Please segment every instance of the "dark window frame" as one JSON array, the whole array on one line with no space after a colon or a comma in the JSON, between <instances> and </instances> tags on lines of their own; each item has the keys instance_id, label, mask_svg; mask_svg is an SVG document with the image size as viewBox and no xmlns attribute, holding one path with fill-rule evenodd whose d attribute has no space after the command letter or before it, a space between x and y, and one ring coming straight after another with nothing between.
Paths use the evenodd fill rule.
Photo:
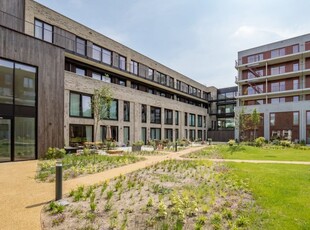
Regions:
<instances>
[{"instance_id":1,"label":"dark window frame","mask_svg":"<svg viewBox=\"0 0 310 230\"><path fill-rule=\"evenodd\" d=\"M130 102L128 101L124 101L123 106L123 117L124 121L129 122L130 120Z\"/></svg>"},{"instance_id":2,"label":"dark window frame","mask_svg":"<svg viewBox=\"0 0 310 230\"><path fill-rule=\"evenodd\" d=\"M78 92L74 91L70 91L69 96L69 117L84 118L89 119L93 119L93 112L91 107L91 116L83 116L83 96L90 97L92 103L92 95ZM74 94L79 95L79 114L78 116L74 115L71 115L71 107L72 103L71 98L71 94Z\"/></svg>"}]
</instances>

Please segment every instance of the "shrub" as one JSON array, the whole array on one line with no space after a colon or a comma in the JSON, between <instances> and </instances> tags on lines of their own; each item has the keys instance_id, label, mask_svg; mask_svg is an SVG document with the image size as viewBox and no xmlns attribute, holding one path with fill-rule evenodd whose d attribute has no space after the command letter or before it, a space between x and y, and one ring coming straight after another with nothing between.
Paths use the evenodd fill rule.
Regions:
<instances>
[{"instance_id":1,"label":"shrub","mask_svg":"<svg viewBox=\"0 0 310 230\"><path fill-rule=\"evenodd\" d=\"M257 147L259 147L263 146L263 145L265 142L265 138L263 137L259 137L255 139L255 143Z\"/></svg>"},{"instance_id":2,"label":"shrub","mask_svg":"<svg viewBox=\"0 0 310 230\"><path fill-rule=\"evenodd\" d=\"M301 140L300 143L301 146L306 146L306 141L305 140Z\"/></svg>"},{"instance_id":3,"label":"shrub","mask_svg":"<svg viewBox=\"0 0 310 230\"><path fill-rule=\"evenodd\" d=\"M62 158L66 155L66 151L64 149L54 148L50 147L45 155L45 159L53 159Z\"/></svg>"},{"instance_id":4,"label":"shrub","mask_svg":"<svg viewBox=\"0 0 310 230\"><path fill-rule=\"evenodd\" d=\"M284 147L291 147L291 142L286 140L282 140L281 142L280 140L280 145Z\"/></svg>"},{"instance_id":5,"label":"shrub","mask_svg":"<svg viewBox=\"0 0 310 230\"><path fill-rule=\"evenodd\" d=\"M144 142L141 140L135 142L131 145L134 146L140 146L144 145Z\"/></svg>"},{"instance_id":6,"label":"shrub","mask_svg":"<svg viewBox=\"0 0 310 230\"><path fill-rule=\"evenodd\" d=\"M229 146L232 146L236 144L235 140L231 139L227 142Z\"/></svg>"}]
</instances>

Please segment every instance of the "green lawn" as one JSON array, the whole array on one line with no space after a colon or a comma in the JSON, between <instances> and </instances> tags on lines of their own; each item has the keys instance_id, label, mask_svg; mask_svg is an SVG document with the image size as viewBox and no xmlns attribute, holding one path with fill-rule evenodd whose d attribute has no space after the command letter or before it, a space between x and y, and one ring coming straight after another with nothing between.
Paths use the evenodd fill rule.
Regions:
<instances>
[{"instance_id":1,"label":"green lawn","mask_svg":"<svg viewBox=\"0 0 310 230\"><path fill-rule=\"evenodd\" d=\"M284 148L278 147L257 147L241 145L236 147L230 147L227 145L219 145L212 148L206 148L205 150L189 154L185 157L196 158L220 158L231 159L254 160L265 160L286 161L310 161L310 148L308 149Z\"/></svg>"},{"instance_id":2,"label":"green lawn","mask_svg":"<svg viewBox=\"0 0 310 230\"><path fill-rule=\"evenodd\" d=\"M242 179L248 180L249 188L253 195L257 203L262 209L262 213L259 217L263 220L262 223L263 227L258 225L250 228L251 229L282 229L310 229L310 166L300 165L280 165L240 163L228 163L234 170L235 174Z\"/></svg>"}]
</instances>

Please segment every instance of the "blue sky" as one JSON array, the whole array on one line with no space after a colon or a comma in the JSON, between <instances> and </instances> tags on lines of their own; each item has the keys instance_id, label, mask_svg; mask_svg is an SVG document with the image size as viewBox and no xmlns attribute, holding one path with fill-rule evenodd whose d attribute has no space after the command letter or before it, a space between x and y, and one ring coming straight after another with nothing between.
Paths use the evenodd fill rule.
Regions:
<instances>
[{"instance_id":1,"label":"blue sky","mask_svg":"<svg viewBox=\"0 0 310 230\"><path fill-rule=\"evenodd\" d=\"M300 35L310 33L310 1L306 0L214 0L65 0L35 0L38 2L67 16L153 59L207 86L226 87L234 85L234 80L237 73L234 66L238 51Z\"/></svg>"}]
</instances>

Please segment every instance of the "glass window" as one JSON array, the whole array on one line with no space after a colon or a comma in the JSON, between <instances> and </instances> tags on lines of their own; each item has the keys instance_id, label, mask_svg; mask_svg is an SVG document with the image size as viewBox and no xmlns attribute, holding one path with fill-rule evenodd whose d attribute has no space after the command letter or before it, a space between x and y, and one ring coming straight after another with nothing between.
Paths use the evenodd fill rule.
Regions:
<instances>
[{"instance_id":1,"label":"glass window","mask_svg":"<svg viewBox=\"0 0 310 230\"><path fill-rule=\"evenodd\" d=\"M299 45L297 44L298 45L294 45L293 48L293 53L298 53L299 51Z\"/></svg>"},{"instance_id":2,"label":"glass window","mask_svg":"<svg viewBox=\"0 0 310 230\"><path fill-rule=\"evenodd\" d=\"M12 62L0 59L0 103L9 104L13 104L13 73L14 63Z\"/></svg>"},{"instance_id":3,"label":"glass window","mask_svg":"<svg viewBox=\"0 0 310 230\"><path fill-rule=\"evenodd\" d=\"M106 113L104 114L103 119L108 120L118 120L118 100L113 100L109 108L108 108ZM106 110L106 108L102 108L105 110Z\"/></svg>"},{"instance_id":4,"label":"glass window","mask_svg":"<svg viewBox=\"0 0 310 230\"><path fill-rule=\"evenodd\" d=\"M161 129L159 128L151 128L150 131L150 139L153 140L161 140Z\"/></svg>"},{"instance_id":5,"label":"glass window","mask_svg":"<svg viewBox=\"0 0 310 230\"><path fill-rule=\"evenodd\" d=\"M112 61L111 63L112 57L112 52L103 48L102 49L102 62L106 64L111 65Z\"/></svg>"},{"instance_id":6,"label":"glass window","mask_svg":"<svg viewBox=\"0 0 310 230\"><path fill-rule=\"evenodd\" d=\"M197 137L201 142L202 138L202 130L198 130L197 133Z\"/></svg>"},{"instance_id":7,"label":"glass window","mask_svg":"<svg viewBox=\"0 0 310 230\"><path fill-rule=\"evenodd\" d=\"M195 114L191 114L190 112L189 117L189 125L192 126L196 126L196 120L195 122L196 116Z\"/></svg>"},{"instance_id":8,"label":"glass window","mask_svg":"<svg viewBox=\"0 0 310 230\"><path fill-rule=\"evenodd\" d=\"M168 109L165 109L164 112L165 120L165 124L173 124L173 111Z\"/></svg>"},{"instance_id":9,"label":"glass window","mask_svg":"<svg viewBox=\"0 0 310 230\"><path fill-rule=\"evenodd\" d=\"M150 122L152 123L161 124L161 108L155 107L151 107L151 112L150 119L151 117Z\"/></svg>"},{"instance_id":10,"label":"glass window","mask_svg":"<svg viewBox=\"0 0 310 230\"><path fill-rule=\"evenodd\" d=\"M36 131L35 122L35 118L23 117L15 117L15 128L14 132L15 146L14 145L15 151L15 160L24 160L35 159L35 152L36 134L35 136Z\"/></svg>"},{"instance_id":11,"label":"glass window","mask_svg":"<svg viewBox=\"0 0 310 230\"><path fill-rule=\"evenodd\" d=\"M203 116L199 115L197 117L197 122L198 122L197 126L200 127L202 127L202 117Z\"/></svg>"},{"instance_id":12,"label":"glass window","mask_svg":"<svg viewBox=\"0 0 310 230\"><path fill-rule=\"evenodd\" d=\"M147 105L143 104L141 106L141 121L142 123L146 123L147 121Z\"/></svg>"},{"instance_id":13,"label":"glass window","mask_svg":"<svg viewBox=\"0 0 310 230\"><path fill-rule=\"evenodd\" d=\"M91 96L87 95L77 94L79 93L72 93L71 91L70 96L70 116L85 117L87 117L91 118L92 117L91 100Z\"/></svg>"},{"instance_id":14,"label":"glass window","mask_svg":"<svg viewBox=\"0 0 310 230\"><path fill-rule=\"evenodd\" d=\"M84 69L77 67L76 66L76 70L75 73L79 75L84 76L86 75L86 73L85 69Z\"/></svg>"},{"instance_id":15,"label":"glass window","mask_svg":"<svg viewBox=\"0 0 310 230\"><path fill-rule=\"evenodd\" d=\"M82 39L83 38L76 37L76 52L81 55L84 55L85 57L86 53L86 40Z\"/></svg>"},{"instance_id":16,"label":"glass window","mask_svg":"<svg viewBox=\"0 0 310 230\"><path fill-rule=\"evenodd\" d=\"M42 40L52 43L53 41L53 26L51 26L51 25L36 19L35 20L35 37Z\"/></svg>"},{"instance_id":17,"label":"glass window","mask_svg":"<svg viewBox=\"0 0 310 230\"><path fill-rule=\"evenodd\" d=\"M189 137L190 141L194 141L196 138L196 134L195 136L196 133L194 129L190 129L189 132Z\"/></svg>"},{"instance_id":18,"label":"glass window","mask_svg":"<svg viewBox=\"0 0 310 230\"><path fill-rule=\"evenodd\" d=\"M299 63L295 63L294 65L293 63L293 70L294 72L299 70Z\"/></svg>"},{"instance_id":19,"label":"glass window","mask_svg":"<svg viewBox=\"0 0 310 230\"><path fill-rule=\"evenodd\" d=\"M92 74L92 78L97 80L101 80L101 74L93 72Z\"/></svg>"},{"instance_id":20,"label":"glass window","mask_svg":"<svg viewBox=\"0 0 310 230\"><path fill-rule=\"evenodd\" d=\"M91 101L91 96L88 96L82 95L82 116L85 117L92 117Z\"/></svg>"},{"instance_id":21,"label":"glass window","mask_svg":"<svg viewBox=\"0 0 310 230\"><path fill-rule=\"evenodd\" d=\"M80 116L80 94L70 93L70 116Z\"/></svg>"},{"instance_id":22,"label":"glass window","mask_svg":"<svg viewBox=\"0 0 310 230\"><path fill-rule=\"evenodd\" d=\"M147 79L152 80L153 80L154 72L154 70L149 68L148 70L148 74Z\"/></svg>"},{"instance_id":23,"label":"glass window","mask_svg":"<svg viewBox=\"0 0 310 230\"><path fill-rule=\"evenodd\" d=\"M299 81L300 80L296 79L294 80L293 81L293 89L295 90L299 89Z\"/></svg>"},{"instance_id":24,"label":"glass window","mask_svg":"<svg viewBox=\"0 0 310 230\"><path fill-rule=\"evenodd\" d=\"M175 111L175 125L179 125L179 111Z\"/></svg>"},{"instance_id":25,"label":"glass window","mask_svg":"<svg viewBox=\"0 0 310 230\"><path fill-rule=\"evenodd\" d=\"M36 96L36 68L29 66L21 64L15 64L15 103L16 105L35 106Z\"/></svg>"},{"instance_id":26,"label":"glass window","mask_svg":"<svg viewBox=\"0 0 310 230\"><path fill-rule=\"evenodd\" d=\"M119 56L119 68L122 70L126 70L126 58L123 56Z\"/></svg>"},{"instance_id":27,"label":"glass window","mask_svg":"<svg viewBox=\"0 0 310 230\"><path fill-rule=\"evenodd\" d=\"M142 127L141 130L141 140L145 143L143 144L147 144L147 135L146 130L147 132L146 127Z\"/></svg>"},{"instance_id":28,"label":"glass window","mask_svg":"<svg viewBox=\"0 0 310 230\"><path fill-rule=\"evenodd\" d=\"M293 96L293 102L298 102L299 100L299 96Z\"/></svg>"},{"instance_id":29,"label":"glass window","mask_svg":"<svg viewBox=\"0 0 310 230\"><path fill-rule=\"evenodd\" d=\"M178 140L179 138L179 129L175 129L175 140Z\"/></svg>"},{"instance_id":30,"label":"glass window","mask_svg":"<svg viewBox=\"0 0 310 230\"><path fill-rule=\"evenodd\" d=\"M106 140L118 141L118 126L101 126L101 131L100 129L101 134L101 138L103 142Z\"/></svg>"},{"instance_id":31,"label":"glass window","mask_svg":"<svg viewBox=\"0 0 310 230\"><path fill-rule=\"evenodd\" d=\"M165 139L168 139L169 141L173 141L173 129L165 129Z\"/></svg>"},{"instance_id":32,"label":"glass window","mask_svg":"<svg viewBox=\"0 0 310 230\"><path fill-rule=\"evenodd\" d=\"M261 53L262 54L257 54L249 56L248 57L248 63L256 62L262 60L263 60L263 54Z\"/></svg>"},{"instance_id":33,"label":"glass window","mask_svg":"<svg viewBox=\"0 0 310 230\"><path fill-rule=\"evenodd\" d=\"M127 147L129 145L130 137L130 127L126 126L123 128L123 136L124 134L123 139L124 143Z\"/></svg>"},{"instance_id":34,"label":"glass window","mask_svg":"<svg viewBox=\"0 0 310 230\"><path fill-rule=\"evenodd\" d=\"M138 63L134 61L131 61L131 67L130 65L131 69L130 71L132 71L130 72L136 75L138 75Z\"/></svg>"},{"instance_id":35,"label":"glass window","mask_svg":"<svg viewBox=\"0 0 310 230\"><path fill-rule=\"evenodd\" d=\"M84 142L92 142L93 140L93 126L87 125L82 125L70 124L70 130L69 134L70 138L70 146L76 146L83 145Z\"/></svg>"},{"instance_id":36,"label":"glass window","mask_svg":"<svg viewBox=\"0 0 310 230\"><path fill-rule=\"evenodd\" d=\"M124 121L130 121L130 102L128 101L124 101Z\"/></svg>"},{"instance_id":37,"label":"glass window","mask_svg":"<svg viewBox=\"0 0 310 230\"><path fill-rule=\"evenodd\" d=\"M270 126L274 126L275 124L275 113L270 113Z\"/></svg>"},{"instance_id":38,"label":"glass window","mask_svg":"<svg viewBox=\"0 0 310 230\"><path fill-rule=\"evenodd\" d=\"M104 82L111 83L111 79L108 74L103 75L101 76L102 78L103 83Z\"/></svg>"},{"instance_id":39,"label":"glass window","mask_svg":"<svg viewBox=\"0 0 310 230\"><path fill-rule=\"evenodd\" d=\"M299 112L293 112L293 125L299 125Z\"/></svg>"},{"instance_id":40,"label":"glass window","mask_svg":"<svg viewBox=\"0 0 310 230\"><path fill-rule=\"evenodd\" d=\"M154 73L154 81L156 82L160 82L160 73L156 71Z\"/></svg>"},{"instance_id":41,"label":"glass window","mask_svg":"<svg viewBox=\"0 0 310 230\"><path fill-rule=\"evenodd\" d=\"M185 111L184 116L184 121L186 127L188 124L188 115Z\"/></svg>"},{"instance_id":42,"label":"glass window","mask_svg":"<svg viewBox=\"0 0 310 230\"><path fill-rule=\"evenodd\" d=\"M306 114L306 124L309 125L310 125L310 111L307 111Z\"/></svg>"},{"instance_id":43,"label":"glass window","mask_svg":"<svg viewBox=\"0 0 310 230\"><path fill-rule=\"evenodd\" d=\"M101 61L101 55L102 57L101 52L101 47L97 46L98 45L93 45L92 48L92 58L96 60Z\"/></svg>"}]
</instances>

